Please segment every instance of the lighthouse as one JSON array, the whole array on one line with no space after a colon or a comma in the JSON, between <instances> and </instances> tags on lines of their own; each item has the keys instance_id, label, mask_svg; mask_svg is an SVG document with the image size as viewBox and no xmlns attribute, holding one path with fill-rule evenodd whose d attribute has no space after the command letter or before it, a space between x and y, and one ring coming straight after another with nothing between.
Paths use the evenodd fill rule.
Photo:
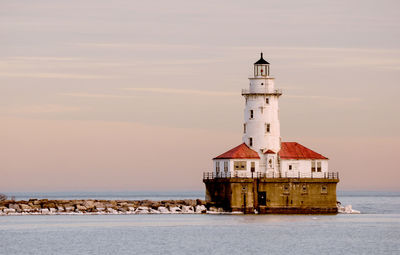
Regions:
<instances>
[{"instance_id":1,"label":"lighthouse","mask_svg":"<svg viewBox=\"0 0 400 255\"><path fill-rule=\"evenodd\" d=\"M242 89L242 94L245 99L243 133L242 141L250 148L258 153L261 160L259 167L259 171L264 172L271 172L277 170L276 159L276 153L280 151L281 145L279 113L279 98L282 94L281 90L275 88L274 79L270 74L270 63L263 58L263 53L261 53L260 59L254 63L254 72L253 76L249 78L249 89Z\"/></svg>"},{"instance_id":2,"label":"lighthouse","mask_svg":"<svg viewBox=\"0 0 400 255\"><path fill-rule=\"evenodd\" d=\"M280 135L279 99L282 93L280 89L275 88L274 79L271 75L270 64L261 53L260 59L253 64L253 74L249 79L249 84L248 88L243 89L241 94L244 98L244 113L242 143L235 147L213 158L213 171L203 173L203 181L206 186L206 199L208 203L219 206L229 211L241 211L246 214L255 212L264 213L337 213L336 200L336 187L339 180L338 172L328 172L328 158L296 142L283 142Z\"/></svg>"},{"instance_id":3,"label":"lighthouse","mask_svg":"<svg viewBox=\"0 0 400 255\"><path fill-rule=\"evenodd\" d=\"M308 177L320 177L325 176L328 172L328 158L296 142L282 142L280 130L279 107L279 99L283 92L274 85L275 79L271 74L271 70L270 63L265 59L262 52L259 59L253 65L253 73L249 80L248 88L244 88L241 93L244 98L244 103L242 144L214 158L213 157L214 172L216 176L234 176L243 177L266 176L281 176L307 178Z\"/></svg>"}]
</instances>

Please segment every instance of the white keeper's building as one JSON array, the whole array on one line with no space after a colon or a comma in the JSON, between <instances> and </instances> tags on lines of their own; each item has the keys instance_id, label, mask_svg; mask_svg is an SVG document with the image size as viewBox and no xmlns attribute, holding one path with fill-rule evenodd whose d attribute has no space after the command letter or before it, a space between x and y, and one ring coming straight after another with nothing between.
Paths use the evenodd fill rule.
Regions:
<instances>
[{"instance_id":1,"label":"white keeper's building","mask_svg":"<svg viewBox=\"0 0 400 255\"><path fill-rule=\"evenodd\" d=\"M264 59L261 52L261 58L254 65L254 76L249 78L250 84L248 89L243 89L242 94L245 99L245 103L242 144L218 156L213 159L214 171L213 171L216 176L226 177L230 176L245 177L269 176L294 177L323 177L328 171L328 158L295 142L282 142L280 132L279 109L279 98L282 94L281 90L275 88L274 83L274 79L270 74L270 64Z\"/></svg>"}]
</instances>

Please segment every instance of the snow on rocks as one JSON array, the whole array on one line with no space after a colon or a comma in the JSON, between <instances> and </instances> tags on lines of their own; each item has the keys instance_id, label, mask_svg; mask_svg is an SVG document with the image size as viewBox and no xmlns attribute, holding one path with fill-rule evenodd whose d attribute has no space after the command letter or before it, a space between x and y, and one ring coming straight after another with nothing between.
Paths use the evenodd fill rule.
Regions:
<instances>
[{"instance_id":1,"label":"snow on rocks","mask_svg":"<svg viewBox=\"0 0 400 255\"><path fill-rule=\"evenodd\" d=\"M199 199L193 200L188 199L184 200L166 200L162 201L140 200L95 200L91 199L85 200L63 200L31 199L28 201L18 201L10 200L0 201L0 215L63 215L86 214L166 214L195 214L206 213L221 214L226 213L221 208L213 207L209 208L204 201Z\"/></svg>"},{"instance_id":2,"label":"snow on rocks","mask_svg":"<svg viewBox=\"0 0 400 255\"><path fill-rule=\"evenodd\" d=\"M207 209L205 206L206 205L196 205L195 209L195 213L206 213Z\"/></svg>"},{"instance_id":3,"label":"snow on rocks","mask_svg":"<svg viewBox=\"0 0 400 255\"><path fill-rule=\"evenodd\" d=\"M342 206L340 202L338 202L337 205L338 209L338 213L349 214L360 214L361 212L357 210L352 209L352 205L347 205L344 207Z\"/></svg>"}]
</instances>

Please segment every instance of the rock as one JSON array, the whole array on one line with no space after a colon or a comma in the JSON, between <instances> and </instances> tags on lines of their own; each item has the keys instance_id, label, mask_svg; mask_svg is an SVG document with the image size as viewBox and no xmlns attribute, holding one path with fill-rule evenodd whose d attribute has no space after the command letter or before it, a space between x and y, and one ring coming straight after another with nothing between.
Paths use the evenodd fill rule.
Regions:
<instances>
[{"instance_id":1,"label":"rock","mask_svg":"<svg viewBox=\"0 0 400 255\"><path fill-rule=\"evenodd\" d=\"M213 206L209 208L209 211L214 212L218 212L218 209L215 207Z\"/></svg>"},{"instance_id":2,"label":"rock","mask_svg":"<svg viewBox=\"0 0 400 255\"><path fill-rule=\"evenodd\" d=\"M107 208L107 212L113 214L117 214L118 212L114 209L110 207L111 208Z\"/></svg>"},{"instance_id":3,"label":"rock","mask_svg":"<svg viewBox=\"0 0 400 255\"><path fill-rule=\"evenodd\" d=\"M100 202L96 202L95 201L94 206L98 211L98 208L103 208L103 209L107 207L102 203Z\"/></svg>"},{"instance_id":4,"label":"rock","mask_svg":"<svg viewBox=\"0 0 400 255\"><path fill-rule=\"evenodd\" d=\"M20 207L22 211L26 212L30 212L32 210L31 206L30 206L26 204L20 204L19 207Z\"/></svg>"},{"instance_id":5,"label":"rock","mask_svg":"<svg viewBox=\"0 0 400 255\"><path fill-rule=\"evenodd\" d=\"M92 200L86 200L83 202L83 206L87 209L94 209L95 207L95 202Z\"/></svg>"},{"instance_id":6,"label":"rock","mask_svg":"<svg viewBox=\"0 0 400 255\"><path fill-rule=\"evenodd\" d=\"M206 209L205 205L197 205L195 208L195 212L198 213L206 213L207 209Z\"/></svg>"},{"instance_id":7,"label":"rock","mask_svg":"<svg viewBox=\"0 0 400 255\"><path fill-rule=\"evenodd\" d=\"M150 208L149 211L150 213L155 214L160 214L161 212L152 208Z\"/></svg>"},{"instance_id":8,"label":"rock","mask_svg":"<svg viewBox=\"0 0 400 255\"><path fill-rule=\"evenodd\" d=\"M64 212L65 210L63 206L59 205L57 207L58 212Z\"/></svg>"},{"instance_id":9,"label":"rock","mask_svg":"<svg viewBox=\"0 0 400 255\"><path fill-rule=\"evenodd\" d=\"M53 214L57 212L57 209L55 208L49 208L50 213Z\"/></svg>"},{"instance_id":10,"label":"rock","mask_svg":"<svg viewBox=\"0 0 400 255\"><path fill-rule=\"evenodd\" d=\"M40 212L42 214L49 214L50 212L48 208L43 208L45 209L41 209Z\"/></svg>"},{"instance_id":11,"label":"rock","mask_svg":"<svg viewBox=\"0 0 400 255\"><path fill-rule=\"evenodd\" d=\"M87 208L85 206L81 205L77 205L76 208L76 210L81 211L82 211L82 212L87 210Z\"/></svg>"},{"instance_id":12,"label":"rock","mask_svg":"<svg viewBox=\"0 0 400 255\"><path fill-rule=\"evenodd\" d=\"M29 207L31 207L33 211L39 212L41 208L40 204L34 204Z\"/></svg>"},{"instance_id":13,"label":"rock","mask_svg":"<svg viewBox=\"0 0 400 255\"><path fill-rule=\"evenodd\" d=\"M144 206L141 206L137 208L135 212L136 213L141 214L145 213L149 213L149 208Z\"/></svg>"},{"instance_id":14,"label":"rock","mask_svg":"<svg viewBox=\"0 0 400 255\"><path fill-rule=\"evenodd\" d=\"M128 206L128 210L131 212L134 212L135 210L135 208L131 206L129 208Z\"/></svg>"},{"instance_id":15,"label":"rock","mask_svg":"<svg viewBox=\"0 0 400 255\"><path fill-rule=\"evenodd\" d=\"M7 214L12 213L16 213L16 210L13 208L7 208L3 209L3 212Z\"/></svg>"},{"instance_id":16,"label":"rock","mask_svg":"<svg viewBox=\"0 0 400 255\"><path fill-rule=\"evenodd\" d=\"M159 208L158 206L158 211L161 213L170 213L170 211L165 207L164 206L160 206Z\"/></svg>"},{"instance_id":17,"label":"rock","mask_svg":"<svg viewBox=\"0 0 400 255\"><path fill-rule=\"evenodd\" d=\"M56 207L55 203L51 202L46 202L48 203L42 203L42 208L55 208Z\"/></svg>"},{"instance_id":18,"label":"rock","mask_svg":"<svg viewBox=\"0 0 400 255\"><path fill-rule=\"evenodd\" d=\"M106 209L105 208L97 207L96 206L96 210L99 212L105 211ZM112 208L111 207L111 209L112 209Z\"/></svg>"},{"instance_id":19,"label":"rock","mask_svg":"<svg viewBox=\"0 0 400 255\"><path fill-rule=\"evenodd\" d=\"M187 199L185 200L184 201L184 205L189 206L196 206L197 204L196 200Z\"/></svg>"},{"instance_id":20,"label":"rock","mask_svg":"<svg viewBox=\"0 0 400 255\"><path fill-rule=\"evenodd\" d=\"M110 208L114 209L115 211L118 207L114 204L110 203L106 203L105 206L107 209Z\"/></svg>"},{"instance_id":21,"label":"rock","mask_svg":"<svg viewBox=\"0 0 400 255\"><path fill-rule=\"evenodd\" d=\"M71 206L65 206L65 211L68 212L73 212L75 209L75 207Z\"/></svg>"},{"instance_id":22,"label":"rock","mask_svg":"<svg viewBox=\"0 0 400 255\"><path fill-rule=\"evenodd\" d=\"M193 206L182 206L182 212L185 213L194 213L194 211Z\"/></svg>"},{"instance_id":23,"label":"rock","mask_svg":"<svg viewBox=\"0 0 400 255\"><path fill-rule=\"evenodd\" d=\"M176 207L171 207L170 210L171 213L181 213L182 211L180 208L175 206Z\"/></svg>"},{"instance_id":24,"label":"rock","mask_svg":"<svg viewBox=\"0 0 400 255\"><path fill-rule=\"evenodd\" d=\"M9 204L9 208L11 209L15 209L16 212L22 212L22 211L20 207L18 204Z\"/></svg>"},{"instance_id":25,"label":"rock","mask_svg":"<svg viewBox=\"0 0 400 255\"><path fill-rule=\"evenodd\" d=\"M126 213L127 211L125 208L121 207L117 209L119 210L117 211L123 212L121 213Z\"/></svg>"}]
</instances>

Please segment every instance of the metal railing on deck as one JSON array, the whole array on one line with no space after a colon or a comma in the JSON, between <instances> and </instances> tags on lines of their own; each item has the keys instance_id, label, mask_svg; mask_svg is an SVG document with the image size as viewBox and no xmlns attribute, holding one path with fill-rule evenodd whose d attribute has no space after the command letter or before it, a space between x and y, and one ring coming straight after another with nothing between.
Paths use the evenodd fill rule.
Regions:
<instances>
[{"instance_id":1,"label":"metal railing on deck","mask_svg":"<svg viewBox=\"0 0 400 255\"><path fill-rule=\"evenodd\" d=\"M318 179L316 178L333 179L339 179L339 172L316 172L306 173L294 172L276 173L274 172L270 173L250 172L252 173L246 172L240 172L238 171L233 173L229 172L222 172L218 173L212 172L203 172L203 180L207 180L219 178L313 178Z\"/></svg>"},{"instance_id":2,"label":"metal railing on deck","mask_svg":"<svg viewBox=\"0 0 400 255\"><path fill-rule=\"evenodd\" d=\"M266 90L268 89L253 88L255 89L242 89L242 95L258 94L269 95L282 95L282 90L280 89Z\"/></svg>"}]
</instances>

